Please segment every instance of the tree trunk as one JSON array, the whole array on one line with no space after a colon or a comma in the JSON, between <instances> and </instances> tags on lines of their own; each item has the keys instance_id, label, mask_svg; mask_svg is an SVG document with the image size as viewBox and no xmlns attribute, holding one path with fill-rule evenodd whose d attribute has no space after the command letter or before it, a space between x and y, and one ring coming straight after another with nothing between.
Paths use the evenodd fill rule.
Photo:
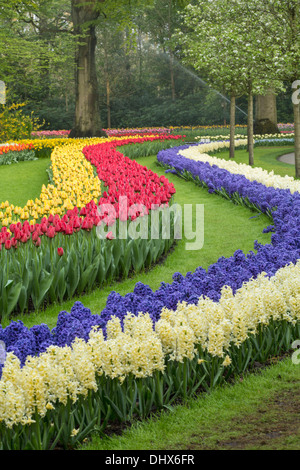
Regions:
<instances>
[{"instance_id":1,"label":"tree trunk","mask_svg":"<svg viewBox=\"0 0 300 470\"><path fill-rule=\"evenodd\" d=\"M300 105L297 101L293 104L294 114L294 124L295 144L295 176L296 178L300 178Z\"/></svg>"},{"instance_id":2,"label":"tree trunk","mask_svg":"<svg viewBox=\"0 0 300 470\"><path fill-rule=\"evenodd\" d=\"M256 98L255 123L255 133L263 135L264 134L275 134L279 132L278 128L277 111L276 95L273 90L269 90L265 95L258 95Z\"/></svg>"},{"instance_id":3,"label":"tree trunk","mask_svg":"<svg viewBox=\"0 0 300 470\"><path fill-rule=\"evenodd\" d=\"M174 74L174 59L172 51L169 51L170 57L170 61L169 63L170 71L171 89L171 93L172 101L175 101L176 97L175 81Z\"/></svg>"},{"instance_id":4,"label":"tree trunk","mask_svg":"<svg viewBox=\"0 0 300 470\"><path fill-rule=\"evenodd\" d=\"M276 95L273 90L269 90L265 95L258 95L256 102L256 119L260 120L261 119L269 119L273 124L277 125L278 123L277 118L277 114Z\"/></svg>"},{"instance_id":5,"label":"tree trunk","mask_svg":"<svg viewBox=\"0 0 300 470\"><path fill-rule=\"evenodd\" d=\"M111 106L110 97L111 95L110 78L109 61L108 56L107 43L105 33L103 38L104 56L104 67L106 87L106 97L107 117L107 128L111 129Z\"/></svg>"},{"instance_id":6,"label":"tree trunk","mask_svg":"<svg viewBox=\"0 0 300 470\"><path fill-rule=\"evenodd\" d=\"M248 143L249 161L249 165L253 166L254 164L254 140L253 123L253 119L254 115L253 110L253 95L252 91L249 92L248 101Z\"/></svg>"},{"instance_id":7,"label":"tree trunk","mask_svg":"<svg viewBox=\"0 0 300 470\"><path fill-rule=\"evenodd\" d=\"M75 91L76 95L75 102L75 122L69 137L94 137L106 135L102 128L100 116L99 101L99 94L95 60L95 51L97 39L96 38L94 21L98 18L99 14L95 9L96 0L72 0L72 18L75 34L81 34L82 36L76 49L75 66Z\"/></svg>"},{"instance_id":8,"label":"tree trunk","mask_svg":"<svg viewBox=\"0 0 300 470\"><path fill-rule=\"evenodd\" d=\"M236 98L233 94L231 97L230 106L230 158L234 158L235 154L235 123L236 103Z\"/></svg>"},{"instance_id":9,"label":"tree trunk","mask_svg":"<svg viewBox=\"0 0 300 470\"><path fill-rule=\"evenodd\" d=\"M110 95L110 87L109 76L107 76L106 79L106 96L107 114L107 126L110 130L111 126L111 112Z\"/></svg>"}]
</instances>

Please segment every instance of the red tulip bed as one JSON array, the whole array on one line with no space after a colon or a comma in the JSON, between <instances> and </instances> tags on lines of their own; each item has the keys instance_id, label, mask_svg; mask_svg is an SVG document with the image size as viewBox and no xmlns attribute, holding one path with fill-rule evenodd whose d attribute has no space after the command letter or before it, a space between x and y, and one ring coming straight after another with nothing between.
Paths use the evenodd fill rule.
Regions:
<instances>
[{"instance_id":1,"label":"red tulip bed","mask_svg":"<svg viewBox=\"0 0 300 470\"><path fill-rule=\"evenodd\" d=\"M117 147L157 139L162 140L181 139L181 136L160 135L110 141L95 145L89 145L83 148L84 157L93 165L104 188L97 205L93 200L80 210L76 207L70 209L62 216L52 214L32 225L27 221L14 223L0 230L0 264L7 267L0 273L0 312L2 312L2 321L15 312L22 313L31 309L38 309L48 303L65 300L108 282L113 279L126 278L131 271L138 272L150 266L167 253L174 242L172 231L169 239L163 239L160 225L158 238L151 240L151 219L149 215L152 209L168 208L176 189L164 176L160 177L151 171L117 151ZM122 239L115 236L112 228L119 229L121 221L128 227L134 220L146 216L148 220L148 237L132 239L128 235ZM96 236L99 227L106 236ZM110 211L109 215L106 209L108 205Z\"/></svg>"}]
</instances>

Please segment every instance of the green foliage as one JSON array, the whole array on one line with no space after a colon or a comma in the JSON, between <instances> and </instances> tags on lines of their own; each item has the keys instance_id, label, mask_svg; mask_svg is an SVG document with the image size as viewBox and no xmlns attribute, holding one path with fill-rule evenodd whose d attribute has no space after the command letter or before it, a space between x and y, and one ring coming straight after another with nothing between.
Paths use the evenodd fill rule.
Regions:
<instances>
[{"instance_id":1,"label":"green foliage","mask_svg":"<svg viewBox=\"0 0 300 470\"><path fill-rule=\"evenodd\" d=\"M7 153L2 154L0 158L0 165L12 165L10 164L18 163L24 161L31 161L36 159L36 158L34 150L24 150L20 151L11 151Z\"/></svg>"}]
</instances>

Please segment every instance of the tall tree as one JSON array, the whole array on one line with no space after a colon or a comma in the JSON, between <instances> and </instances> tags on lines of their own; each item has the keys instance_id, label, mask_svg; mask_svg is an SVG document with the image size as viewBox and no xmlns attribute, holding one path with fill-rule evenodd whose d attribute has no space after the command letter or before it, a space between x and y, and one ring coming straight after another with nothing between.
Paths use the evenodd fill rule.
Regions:
<instances>
[{"instance_id":1,"label":"tall tree","mask_svg":"<svg viewBox=\"0 0 300 470\"><path fill-rule=\"evenodd\" d=\"M100 118L99 97L98 83L96 71L95 52L97 40L95 30L97 21L100 15L99 4L99 0L72 0L72 18L75 34L82 37L76 48L76 60L75 85L76 91L75 114L75 122L69 137L92 137L106 135L103 131Z\"/></svg>"},{"instance_id":2,"label":"tall tree","mask_svg":"<svg viewBox=\"0 0 300 470\"><path fill-rule=\"evenodd\" d=\"M255 94L263 94L271 85L275 88L280 86L280 82L276 78L276 72L274 62L274 56L270 39L264 38L262 30L257 27L245 10L245 5L243 1L215 0L208 2L204 0L198 0L195 5L189 5L184 15L184 19L187 31L179 33L178 37L184 48L185 62L193 64L195 68L206 73L212 85L230 96L231 100L231 134L230 157L234 155L234 114L236 96L247 95L248 99L248 140L249 164L254 165L254 145L253 128L254 116L253 99Z\"/></svg>"},{"instance_id":3,"label":"tall tree","mask_svg":"<svg viewBox=\"0 0 300 470\"><path fill-rule=\"evenodd\" d=\"M256 99L255 114L255 133L260 134L271 134L279 132L278 126L277 111L277 98L276 94L273 89L269 89L265 95L257 95Z\"/></svg>"},{"instance_id":4,"label":"tall tree","mask_svg":"<svg viewBox=\"0 0 300 470\"><path fill-rule=\"evenodd\" d=\"M23 100L30 99L35 102L43 102L51 97L52 75L58 74L62 75L60 68L63 58L64 64L64 72L73 66L72 61L74 36L71 30L70 13L70 0L32 0L30 1L16 1L7 9L0 9L0 52L2 61L0 74L4 77L13 93ZM22 72L22 81L18 79Z\"/></svg>"},{"instance_id":5,"label":"tall tree","mask_svg":"<svg viewBox=\"0 0 300 470\"><path fill-rule=\"evenodd\" d=\"M181 21L179 12L182 11L183 7L186 3L185 0L155 0L143 6L144 15L140 24L145 32L149 35L153 43L159 48L158 53L163 54L165 58L167 58L169 66L169 81L170 93L172 101L176 101L176 72L175 67L176 45L172 39L175 31L179 26Z\"/></svg>"},{"instance_id":6,"label":"tall tree","mask_svg":"<svg viewBox=\"0 0 300 470\"><path fill-rule=\"evenodd\" d=\"M106 135L102 128L100 116L99 99L99 90L96 69L96 65L95 54L97 41L96 30L96 26L101 24L102 18L118 18L120 28L130 30L132 10L133 8L129 0L71 0L72 16L73 26L75 34L80 37L76 50L76 67L75 84L76 92L75 115L75 123L70 135L70 137L84 137L101 136ZM139 0L135 1L135 8Z\"/></svg>"},{"instance_id":7,"label":"tall tree","mask_svg":"<svg viewBox=\"0 0 300 470\"><path fill-rule=\"evenodd\" d=\"M300 45L299 41L300 35L300 4L299 0L290 0L286 1L276 0L249 0L247 3L247 13L252 19L253 23L263 31L266 38L272 38L274 52L274 64L277 70L277 75L283 81L289 82L291 97L293 92L293 83L299 79L300 75ZM293 104L294 116L295 138L295 174L296 178L300 178L300 103L296 100Z\"/></svg>"}]
</instances>

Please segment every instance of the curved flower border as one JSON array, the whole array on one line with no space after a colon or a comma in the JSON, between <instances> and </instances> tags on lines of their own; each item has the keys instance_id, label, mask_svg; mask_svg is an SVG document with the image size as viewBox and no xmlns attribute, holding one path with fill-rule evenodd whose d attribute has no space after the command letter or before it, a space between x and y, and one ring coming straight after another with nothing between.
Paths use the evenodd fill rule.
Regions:
<instances>
[{"instance_id":1,"label":"curved flower border","mask_svg":"<svg viewBox=\"0 0 300 470\"><path fill-rule=\"evenodd\" d=\"M190 147L187 145L159 152L158 157L159 162L182 176L188 172L194 181L205 186L209 192L216 193L240 203L246 203L250 207L268 214L272 217L272 224L264 230L272 232L271 243L266 245L254 244L254 250L245 255L241 250L237 250L231 258L222 257L205 271L201 266L193 273L189 273L185 276L179 273L173 274L173 282L169 284L162 282L160 288L154 291L148 286L138 282L135 287L134 291L123 296L113 292L108 296L106 306L100 315L92 315L90 311L82 324L81 319L82 307L76 303L70 313L62 312L58 317L57 325L52 332L46 327L39 343L49 344L70 345L74 338L74 331L82 337L88 338L91 327L97 324L102 327L105 334L107 322L116 315L123 325L124 318L128 311L135 315L141 312L147 312L154 323L159 320L163 308L175 310L179 302L186 302L190 304L196 304L201 296L205 296L216 302L219 301L222 288L227 285L235 292L246 282L264 272L269 276L274 276L278 270L290 263L296 264L300 256L300 194L296 192L292 194L290 190L268 187L255 181L250 181L243 175L233 174L226 170L210 164L196 161L183 157L180 153ZM23 330L22 323L18 326L14 323L9 327Z\"/></svg>"},{"instance_id":2,"label":"curved flower border","mask_svg":"<svg viewBox=\"0 0 300 470\"><path fill-rule=\"evenodd\" d=\"M221 258L206 271L201 267L184 277L179 273L175 273L171 284L162 283L160 288L154 292L147 286L138 282L133 293L122 296L112 292L108 298L106 308L98 315L94 315L79 302L75 303L70 313L60 312L55 332L50 332L46 325L39 325L27 330L21 322L13 323L1 331L0 338L5 341L21 334L37 344L59 336L64 340L61 346L50 344L46 353L30 358L22 370L13 353L9 353L3 371L5 380L0 381L1 405L9 390L14 391L19 404L19 416L9 416L11 409L8 403L2 410L7 414L2 418L10 425L15 422L30 422L33 410L38 409L41 415L45 414L54 401L65 402L68 397L59 395L63 391L74 389L74 401L78 394L86 395L89 390L97 390L96 375L118 378L123 381L127 375L132 373L139 377L147 377L167 367L165 360L182 362L186 359L194 360L195 356L201 367L208 352L211 357L221 358L223 367L229 367L234 357L230 357L231 348L241 346L265 326L271 326L277 322L291 324L299 332L300 313L299 309L300 209L300 194L286 189L276 189L248 179L243 175L235 174L206 162L192 161L179 154L184 147L159 152L157 161L182 177L188 177L207 188L210 192L219 194L239 202L247 201L263 213L269 211L273 218L273 225L265 229L273 232L271 243L263 246L255 243L256 252L245 254L238 249L230 259ZM68 368L49 385L52 364L58 364L57 359L62 366L67 360ZM44 376L46 372L48 385L37 402L36 393L41 383L45 385ZM27 386L27 377L36 377L34 388ZM292 337L288 329L287 340ZM67 345L68 332L71 342Z\"/></svg>"}]
</instances>

